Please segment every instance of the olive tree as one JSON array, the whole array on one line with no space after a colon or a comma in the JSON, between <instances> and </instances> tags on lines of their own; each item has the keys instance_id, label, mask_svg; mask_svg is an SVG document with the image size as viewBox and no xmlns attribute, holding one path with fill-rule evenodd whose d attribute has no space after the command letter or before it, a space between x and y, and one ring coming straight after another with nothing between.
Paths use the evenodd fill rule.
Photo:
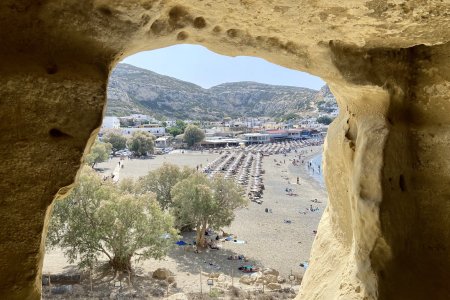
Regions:
<instances>
[{"instance_id":1,"label":"olive tree","mask_svg":"<svg viewBox=\"0 0 450 300\"><path fill-rule=\"evenodd\" d=\"M148 152L149 153L152 153L154 150L154 142L156 138L155 136L145 131L135 131L132 135L128 140L127 142L128 148L138 156L146 156Z\"/></svg>"},{"instance_id":2,"label":"olive tree","mask_svg":"<svg viewBox=\"0 0 450 300\"><path fill-rule=\"evenodd\" d=\"M161 167L155 170L151 171L145 176L141 177L138 181L138 190L143 193L152 192L156 194L156 198L159 203L163 209L169 209L172 205L172 197L171 192L173 187L180 181L186 178L196 170L187 167L181 168L179 166L167 163L164 163Z\"/></svg>"},{"instance_id":3,"label":"olive tree","mask_svg":"<svg viewBox=\"0 0 450 300\"><path fill-rule=\"evenodd\" d=\"M191 226L196 229L197 234L196 239L196 244L200 247L206 247L205 232L208 228L218 229L224 226L229 226L234 218L234 210L247 204L247 200L242 195L244 191L232 181L224 179L221 175L209 180L204 174L198 173L194 173L174 186L172 192L177 226L181 227L186 226Z\"/></svg>"},{"instance_id":4,"label":"olive tree","mask_svg":"<svg viewBox=\"0 0 450 300\"><path fill-rule=\"evenodd\" d=\"M100 163L106 161L109 157L112 148L111 144L107 143L104 143L97 140L92 146L89 153L86 155L84 161L92 167L93 167L98 163Z\"/></svg>"},{"instance_id":5,"label":"olive tree","mask_svg":"<svg viewBox=\"0 0 450 300\"><path fill-rule=\"evenodd\" d=\"M173 217L161 210L157 201L150 195L131 193L129 188L119 188L111 183L103 181L93 169L83 169L76 186L67 198L56 202L54 206L48 234L49 245L53 247L58 246L62 248L65 255L71 263L78 261L80 267L92 268L95 262L105 256L115 271L132 271L132 257L136 260L152 258L159 259L165 255L169 247L177 236L177 233L173 226L174 222Z\"/></svg>"},{"instance_id":6,"label":"olive tree","mask_svg":"<svg viewBox=\"0 0 450 300\"><path fill-rule=\"evenodd\" d=\"M121 130L110 130L105 133L102 138L103 141L111 144L112 146L112 150L114 153L120 150L126 149L126 145L127 139L120 131Z\"/></svg>"},{"instance_id":7,"label":"olive tree","mask_svg":"<svg viewBox=\"0 0 450 300\"><path fill-rule=\"evenodd\" d=\"M183 138L186 143L190 147L197 143L202 141L205 137L205 133L198 126L194 125L188 125L185 130Z\"/></svg>"}]
</instances>

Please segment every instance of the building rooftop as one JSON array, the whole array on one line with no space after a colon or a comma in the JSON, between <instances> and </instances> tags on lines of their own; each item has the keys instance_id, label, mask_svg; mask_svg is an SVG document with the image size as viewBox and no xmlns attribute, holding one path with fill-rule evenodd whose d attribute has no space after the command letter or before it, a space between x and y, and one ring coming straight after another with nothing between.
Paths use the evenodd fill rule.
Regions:
<instances>
[{"instance_id":1,"label":"building rooftop","mask_svg":"<svg viewBox=\"0 0 450 300\"><path fill-rule=\"evenodd\" d=\"M247 137L256 136L254 137L259 136L267 136L270 134L260 133L245 133L247 134L243 134L243 136Z\"/></svg>"},{"instance_id":2,"label":"building rooftop","mask_svg":"<svg viewBox=\"0 0 450 300\"><path fill-rule=\"evenodd\" d=\"M264 130L269 134L285 134L288 132L285 130Z\"/></svg>"}]
</instances>

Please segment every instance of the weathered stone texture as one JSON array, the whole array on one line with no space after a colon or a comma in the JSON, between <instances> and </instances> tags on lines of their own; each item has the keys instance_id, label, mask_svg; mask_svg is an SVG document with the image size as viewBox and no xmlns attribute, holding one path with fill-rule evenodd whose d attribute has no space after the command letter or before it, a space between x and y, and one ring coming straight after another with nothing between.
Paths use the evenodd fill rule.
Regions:
<instances>
[{"instance_id":1,"label":"weathered stone texture","mask_svg":"<svg viewBox=\"0 0 450 300\"><path fill-rule=\"evenodd\" d=\"M1 198L0 295L2 299L40 299L40 279L46 223L53 199L67 192L75 178L83 154L92 143L102 118L108 74L113 65L122 58L133 53L181 43L200 44L225 55L254 55L287 67L310 72L326 80L337 97L341 112L330 128L325 147L325 169L330 202L321 222L313 248L310 267L303 281L299 299L450 299L448 282L450 275L450 184L450 100L450 48L450 2L435 0L290 1L250 0L212 1L72 0L5 0L0 3L0 152L3 158L0 186Z\"/></svg>"}]
</instances>

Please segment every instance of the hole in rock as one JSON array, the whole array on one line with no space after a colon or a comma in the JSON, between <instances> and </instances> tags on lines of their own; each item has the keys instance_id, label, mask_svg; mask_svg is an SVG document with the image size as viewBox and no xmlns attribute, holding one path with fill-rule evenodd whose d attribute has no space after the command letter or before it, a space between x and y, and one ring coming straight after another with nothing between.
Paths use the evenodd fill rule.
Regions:
<instances>
[{"instance_id":1,"label":"hole in rock","mask_svg":"<svg viewBox=\"0 0 450 300\"><path fill-rule=\"evenodd\" d=\"M400 175L399 180L399 186L402 192L406 191L406 186L405 179L403 175Z\"/></svg>"},{"instance_id":2,"label":"hole in rock","mask_svg":"<svg viewBox=\"0 0 450 300\"><path fill-rule=\"evenodd\" d=\"M52 75L56 74L58 71L58 66L55 64L50 64L46 66L46 70L47 74Z\"/></svg>"},{"instance_id":3,"label":"hole in rock","mask_svg":"<svg viewBox=\"0 0 450 300\"><path fill-rule=\"evenodd\" d=\"M49 130L49 135L54 138L64 138L69 137L71 136L67 134L56 128L53 128Z\"/></svg>"},{"instance_id":4,"label":"hole in rock","mask_svg":"<svg viewBox=\"0 0 450 300\"><path fill-rule=\"evenodd\" d=\"M198 293L209 290L207 283L213 284L211 290L227 285L257 293L261 286L245 275L271 268L262 280L270 280L274 289L279 286L297 290L309 261L309 254L321 215L326 206L327 194L322 175L322 144L329 124L338 112L335 99L323 81L310 75L278 66L254 57L226 57L211 52L200 46L181 45L137 54L127 58L116 66L109 79L107 108L100 133L85 158L85 164L74 189L66 199L56 202L50 225L43 272L44 282L49 275L51 286L44 285L44 299L55 286L63 290L75 282L80 295L87 295L91 288L91 277L94 292L107 295L127 289L133 289L137 295L151 295L155 298L179 292ZM184 11L178 8L170 12L170 18L178 19L184 16ZM53 128L49 133L57 138L62 132ZM203 21L196 18L199 27L203 26ZM113 269L121 270L115 278Z\"/></svg>"}]
</instances>

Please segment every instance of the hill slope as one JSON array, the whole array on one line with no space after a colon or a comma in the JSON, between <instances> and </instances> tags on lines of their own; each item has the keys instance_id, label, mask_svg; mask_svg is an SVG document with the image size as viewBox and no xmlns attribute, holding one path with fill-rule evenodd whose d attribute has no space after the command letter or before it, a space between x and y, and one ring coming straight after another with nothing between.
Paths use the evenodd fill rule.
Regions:
<instances>
[{"instance_id":1,"label":"hill slope","mask_svg":"<svg viewBox=\"0 0 450 300\"><path fill-rule=\"evenodd\" d=\"M119 64L112 73L108 87L108 96L107 115L124 116L133 113L140 113L171 118L196 119L205 119L216 120L228 116L232 117L249 116L282 116L290 113L315 114L322 110L318 105L324 102L333 104L334 99L326 86L319 91L305 88L285 86L279 86L250 82L227 83L215 86L209 89L205 89L197 85L126 64Z\"/></svg>"}]
</instances>

